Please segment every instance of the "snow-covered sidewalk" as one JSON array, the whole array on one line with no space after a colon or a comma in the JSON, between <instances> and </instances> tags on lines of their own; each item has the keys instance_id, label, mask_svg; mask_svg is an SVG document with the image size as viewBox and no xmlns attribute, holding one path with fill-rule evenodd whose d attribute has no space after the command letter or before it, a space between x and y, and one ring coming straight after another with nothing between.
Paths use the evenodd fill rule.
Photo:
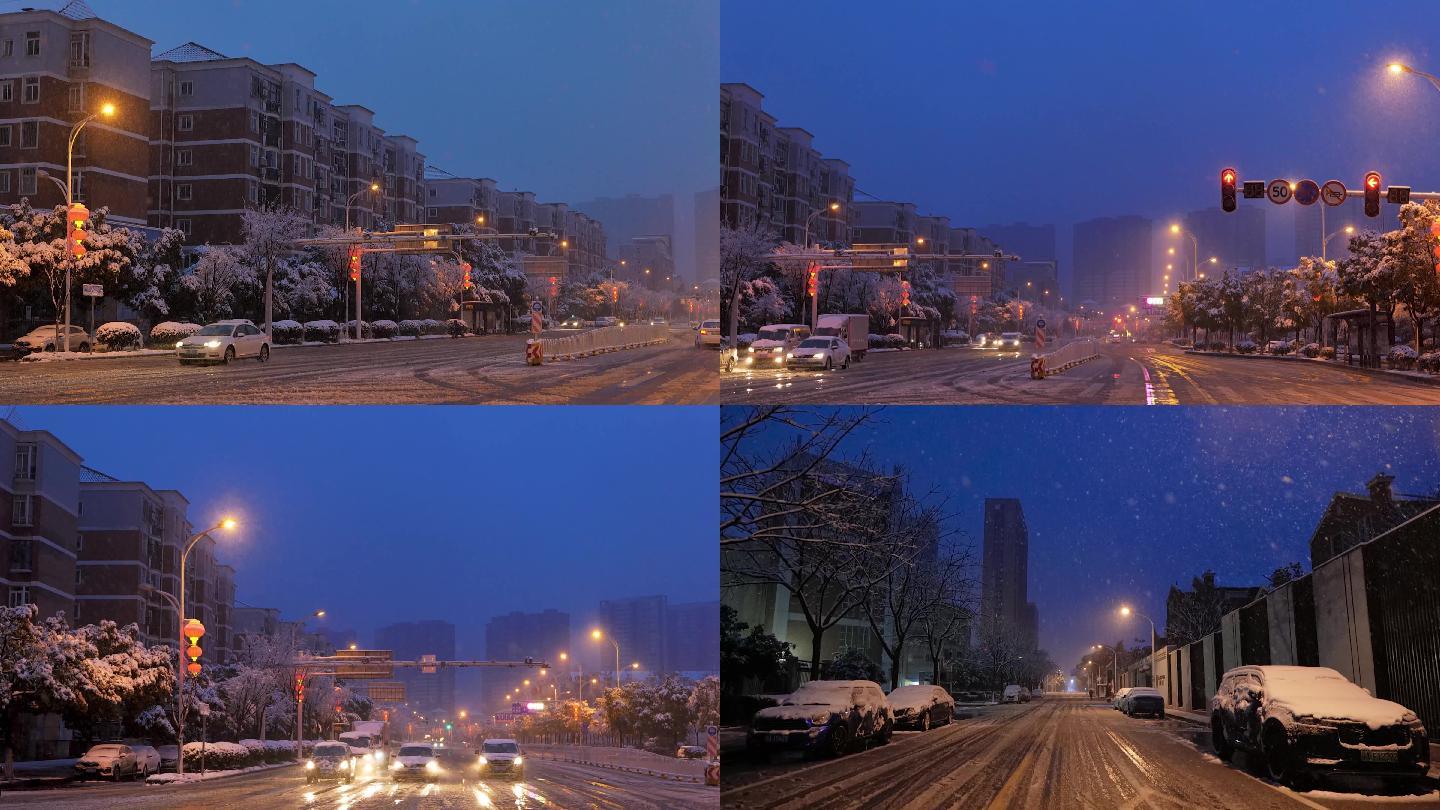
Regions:
<instances>
[{"instance_id":1,"label":"snow-covered sidewalk","mask_svg":"<svg viewBox=\"0 0 1440 810\"><path fill-rule=\"evenodd\" d=\"M638 749L597 746L539 745L531 744L524 747L526 755L537 759L574 763L648 775L671 780L703 783L705 764L703 760L686 760L665 757L651 752Z\"/></svg>"},{"instance_id":2,"label":"snow-covered sidewalk","mask_svg":"<svg viewBox=\"0 0 1440 810\"><path fill-rule=\"evenodd\" d=\"M1189 349L1185 349L1184 354L1208 357L1220 357L1305 363L1313 363L1379 377L1392 378L1399 378L1423 384L1440 386L1440 376L1421 371L1409 371L1394 369L1367 368L1330 359L1320 358L1312 358L1294 355L1279 355L1255 353L1250 354Z\"/></svg>"},{"instance_id":3,"label":"snow-covered sidewalk","mask_svg":"<svg viewBox=\"0 0 1440 810\"><path fill-rule=\"evenodd\" d=\"M225 778L255 772L296 766L296 762L286 762L257 765L239 769L201 772L188 772L182 775L177 773L169 773L153 774L146 779L146 785L165 785L179 783L188 783Z\"/></svg>"}]
</instances>

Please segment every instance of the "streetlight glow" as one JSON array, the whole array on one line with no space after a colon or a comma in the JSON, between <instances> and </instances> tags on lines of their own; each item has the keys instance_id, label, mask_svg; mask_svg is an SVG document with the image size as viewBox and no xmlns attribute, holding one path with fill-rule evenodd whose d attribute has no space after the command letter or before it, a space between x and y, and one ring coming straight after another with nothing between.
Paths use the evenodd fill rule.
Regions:
<instances>
[{"instance_id":1,"label":"streetlight glow","mask_svg":"<svg viewBox=\"0 0 1440 810\"><path fill-rule=\"evenodd\" d=\"M1407 69L1406 66L1400 63L1392 63L1387 66L1387 68L1392 75L1397 75L1403 72Z\"/></svg>"},{"instance_id":2,"label":"streetlight glow","mask_svg":"<svg viewBox=\"0 0 1440 810\"><path fill-rule=\"evenodd\" d=\"M1170 232L1173 234L1178 234L1180 231L1180 225L1177 223L1172 223L1170 226Z\"/></svg>"},{"instance_id":3,"label":"streetlight glow","mask_svg":"<svg viewBox=\"0 0 1440 810\"><path fill-rule=\"evenodd\" d=\"M590 634L592 639L599 640L603 637L602 632L600 629L597 628L592 630Z\"/></svg>"},{"instance_id":4,"label":"streetlight glow","mask_svg":"<svg viewBox=\"0 0 1440 810\"><path fill-rule=\"evenodd\" d=\"M101 107L101 112L104 116L109 117L114 115L116 111L115 106L111 103L106 103Z\"/></svg>"},{"instance_id":5,"label":"streetlight glow","mask_svg":"<svg viewBox=\"0 0 1440 810\"><path fill-rule=\"evenodd\" d=\"M231 530L237 527L238 523L234 518L224 518L219 525L222 529Z\"/></svg>"}]
</instances>

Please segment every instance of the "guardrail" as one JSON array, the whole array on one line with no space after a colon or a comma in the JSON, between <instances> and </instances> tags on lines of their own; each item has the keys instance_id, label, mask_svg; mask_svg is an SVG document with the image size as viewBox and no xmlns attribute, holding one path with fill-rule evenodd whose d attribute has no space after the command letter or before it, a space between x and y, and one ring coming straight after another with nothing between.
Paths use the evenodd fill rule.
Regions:
<instances>
[{"instance_id":1,"label":"guardrail","mask_svg":"<svg viewBox=\"0 0 1440 810\"><path fill-rule=\"evenodd\" d=\"M555 338L537 338L545 358L568 360L609 352L669 342L670 330L668 325L637 324L633 325L604 327L588 330L578 334Z\"/></svg>"},{"instance_id":2,"label":"guardrail","mask_svg":"<svg viewBox=\"0 0 1440 810\"><path fill-rule=\"evenodd\" d=\"M1044 377L1057 374L1100 356L1097 342L1092 339L1077 339L1060 347L1054 351L1040 356L1042 363L1041 370Z\"/></svg>"}]
</instances>

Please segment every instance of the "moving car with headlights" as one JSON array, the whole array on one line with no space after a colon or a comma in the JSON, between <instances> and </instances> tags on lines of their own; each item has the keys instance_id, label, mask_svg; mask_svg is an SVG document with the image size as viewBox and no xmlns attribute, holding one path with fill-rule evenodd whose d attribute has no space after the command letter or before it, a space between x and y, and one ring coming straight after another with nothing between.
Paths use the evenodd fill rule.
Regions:
<instances>
[{"instance_id":1,"label":"moving car with headlights","mask_svg":"<svg viewBox=\"0 0 1440 810\"><path fill-rule=\"evenodd\" d=\"M140 775L140 762L129 745L116 743L93 745L74 765L77 777L82 778L108 778L118 781L122 778L132 778Z\"/></svg>"},{"instance_id":2,"label":"moving car with headlights","mask_svg":"<svg viewBox=\"0 0 1440 810\"><path fill-rule=\"evenodd\" d=\"M1003 351L1008 350L1019 350L1022 343L1022 335L1018 332L1005 332L1000 334L999 338L994 347Z\"/></svg>"},{"instance_id":3,"label":"moving car with headlights","mask_svg":"<svg viewBox=\"0 0 1440 810\"><path fill-rule=\"evenodd\" d=\"M1136 687L1129 690L1120 702L1120 710L1128 716L1133 717L1142 715L1164 719L1165 715L1165 703L1164 696L1156 689L1149 687Z\"/></svg>"},{"instance_id":4,"label":"moving car with headlights","mask_svg":"<svg viewBox=\"0 0 1440 810\"><path fill-rule=\"evenodd\" d=\"M830 369L847 369L851 359L849 346L845 341L837 337L810 337L800 342L789 355L783 365L786 367Z\"/></svg>"},{"instance_id":5,"label":"moving car with headlights","mask_svg":"<svg viewBox=\"0 0 1440 810\"><path fill-rule=\"evenodd\" d=\"M896 728L913 728L927 732L932 726L949 725L954 719L955 701L944 688L934 685L914 685L898 687L887 696Z\"/></svg>"},{"instance_id":6,"label":"moving car with headlights","mask_svg":"<svg viewBox=\"0 0 1440 810\"><path fill-rule=\"evenodd\" d=\"M502 778L524 779L524 759L518 742L508 738L490 738L482 743L477 762L480 776L484 778Z\"/></svg>"},{"instance_id":7,"label":"moving car with headlights","mask_svg":"<svg viewBox=\"0 0 1440 810\"><path fill-rule=\"evenodd\" d=\"M575 316L570 316L560 323L560 328L569 329L578 329L583 328L584 322L579 318Z\"/></svg>"},{"instance_id":8,"label":"moving car with headlights","mask_svg":"<svg viewBox=\"0 0 1440 810\"><path fill-rule=\"evenodd\" d=\"M336 780L347 783L353 781L356 761L348 744L340 741L325 741L314 744L311 757L306 760L304 768L307 785L322 780Z\"/></svg>"},{"instance_id":9,"label":"moving car with headlights","mask_svg":"<svg viewBox=\"0 0 1440 810\"><path fill-rule=\"evenodd\" d=\"M806 683L776 706L765 708L754 715L747 737L747 750L754 756L767 756L773 750L800 750L808 754L817 753L840 756L856 745L871 741L883 744L888 742L894 730L894 719L884 694L877 683L862 680L842 681L815 680Z\"/></svg>"},{"instance_id":10,"label":"moving car with headlights","mask_svg":"<svg viewBox=\"0 0 1440 810\"><path fill-rule=\"evenodd\" d=\"M13 352L19 356L39 352L50 352L63 350L63 335L70 334L70 352L90 353L94 341L82 327L72 324L67 334L65 325L56 326L52 324L41 326L15 340L13 344Z\"/></svg>"},{"instance_id":11,"label":"moving car with headlights","mask_svg":"<svg viewBox=\"0 0 1440 810\"><path fill-rule=\"evenodd\" d=\"M391 779L397 781L414 779L433 783L439 779L441 769L433 746L428 743L403 743L389 765L389 772Z\"/></svg>"},{"instance_id":12,"label":"moving car with headlights","mask_svg":"<svg viewBox=\"0 0 1440 810\"><path fill-rule=\"evenodd\" d=\"M261 362L268 362L271 349L269 338L252 321L240 319L220 321L203 327L196 333L177 342L175 347L180 364L218 362L227 364L234 360L245 357L255 357Z\"/></svg>"},{"instance_id":13,"label":"moving car with headlights","mask_svg":"<svg viewBox=\"0 0 1440 810\"><path fill-rule=\"evenodd\" d=\"M810 336L809 327L802 324L771 324L761 328L747 350L746 364L758 367L781 367L785 361L788 354L801 342Z\"/></svg>"},{"instance_id":14,"label":"moving car with headlights","mask_svg":"<svg viewBox=\"0 0 1440 810\"><path fill-rule=\"evenodd\" d=\"M1221 760L1229 761L1238 749L1275 781L1303 788L1314 778L1330 774L1364 774L1405 784L1425 779L1430 762L1427 732L1415 713L1395 702L1378 699L1331 668L1296 666L1243 666L1226 671L1211 702L1212 744Z\"/></svg>"},{"instance_id":15,"label":"moving car with headlights","mask_svg":"<svg viewBox=\"0 0 1440 810\"><path fill-rule=\"evenodd\" d=\"M701 321L696 332L695 347L721 346L722 339L720 321L715 319Z\"/></svg>"}]
</instances>

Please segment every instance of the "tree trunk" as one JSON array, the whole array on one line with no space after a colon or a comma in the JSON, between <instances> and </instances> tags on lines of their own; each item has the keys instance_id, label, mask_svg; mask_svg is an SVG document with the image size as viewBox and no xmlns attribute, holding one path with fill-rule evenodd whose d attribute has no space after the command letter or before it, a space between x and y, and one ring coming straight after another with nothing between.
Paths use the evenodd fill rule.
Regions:
<instances>
[{"instance_id":1,"label":"tree trunk","mask_svg":"<svg viewBox=\"0 0 1440 810\"><path fill-rule=\"evenodd\" d=\"M821 646L825 629L811 623L810 628L812 635L812 648L810 660L811 672L811 680L820 679L820 666L822 657L821 650Z\"/></svg>"},{"instance_id":2,"label":"tree trunk","mask_svg":"<svg viewBox=\"0 0 1440 810\"><path fill-rule=\"evenodd\" d=\"M273 339L272 331L273 313L273 260L267 258L266 267L266 274L264 295L265 299L264 314L265 324L264 328L267 340Z\"/></svg>"}]
</instances>

